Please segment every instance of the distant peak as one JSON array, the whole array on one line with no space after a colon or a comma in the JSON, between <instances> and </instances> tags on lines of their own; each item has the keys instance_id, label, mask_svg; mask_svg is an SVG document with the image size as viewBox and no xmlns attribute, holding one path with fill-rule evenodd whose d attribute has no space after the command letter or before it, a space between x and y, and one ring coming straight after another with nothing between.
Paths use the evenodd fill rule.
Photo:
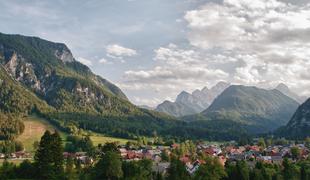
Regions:
<instances>
[{"instance_id":1,"label":"distant peak","mask_svg":"<svg viewBox=\"0 0 310 180\"><path fill-rule=\"evenodd\" d=\"M179 96L182 95L189 95L191 94L185 91L182 91L179 95Z\"/></svg>"},{"instance_id":2,"label":"distant peak","mask_svg":"<svg viewBox=\"0 0 310 180\"><path fill-rule=\"evenodd\" d=\"M227 86L231 84L224 81L220 81L214 86Z\"/></svg>"},{"instance_id":3,"label":"distant peak","mask_svg":"<svg viewBox=\"0 0 310 180\"><path fill-rule=\"evenodd\" d=\"M177 97L175 102L182 102L183 100L188 98L192 96L191 94L185 91L182 91Z\"/></svg>"},{"instance_id":4,"label":"distant peak","mask_svg":"<svg viewBox=\"0 0 310 180\"><path fill-rule=\"evenodd\" d=\"M195 89L197 90L193 91L192 95L193 93L193 95L196 94L200 93L201 91L199 89Z\"/></svg>"},{"instance_id":5,"label":"distant peak","mask_svg":"<svg viewBox=\"0 0 310 180\"><path fill-rule=\"evenodd\" d=\"M208 91L210 89L206 86L200 91Z\"/></svg>"},{"instance_id":6,"label":"distant peak","mask_svg":"<svg viewBox=\"0 0 310 180\"><path fill-rule=\"evenodd\" d=\"M168 100L165 100L165 101L158 105L158 106L166 104L170 104L174 103Z\"/></svg>"},{"instance_id":7,"label":"distant peak","mask_svg":"<svg viewBox=\"0 0 310 180\"><path fill-rule=\"evenodd\" d=\"M282 90L289 90L289 87L283 83L280 83L280 85L279 83L275 89Z\"/></svg>"},{"instance_id":8,"label":"distant peak","mask_svg":"<svg viewBox=\"0 0 310 180\"><path fill-rule=\"evenodd\" d=\"M223 81L219 81L216 85L211 88L211 90L217 90L221 91L225 89L230 86L230 83L228 83Z\"/></svg>"}]
</instances>

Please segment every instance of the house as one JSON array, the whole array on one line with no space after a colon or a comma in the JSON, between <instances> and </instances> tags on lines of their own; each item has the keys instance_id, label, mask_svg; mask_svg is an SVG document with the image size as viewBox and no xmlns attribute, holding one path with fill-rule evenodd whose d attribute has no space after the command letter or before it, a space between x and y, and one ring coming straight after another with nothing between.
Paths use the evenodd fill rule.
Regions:
<instances>
[{"instance_id":1,"label":"house","mask_svg":"<svg viewBox=\"0 0 310 180\"><path fill-rule=\"evenodd\" d=\"M180 145L175 143L171 145L171 148L174 149L179 148Z\"/></svg>"},{"instance_id":2,"label":"house","mask_svg":"<svg viewBox=\"0 0 310 180\"><path fill-rule=\"evenodd\" d=\"M246 159L246 155L244 154L232 154L228 156L229 159L233 161L238 161L245 160Z\"/></svg>"},{"instance_id":3,"label":"house","mask_svg":"<svg viewBox=\"0 0 310 180\"><path fill-rule=\"evenodd\" d=\"M127 151L127 154L124 159L131 160L140 160L144 158L142 157L145 157L143 153L141 152L143 151L136 151L130 150L132 151Z\"/></svg>"},{"instance_id":4,"label":"house","mask_svg":"<svg viewBox=\"0 0 310 180\"><path fill-rule=\"evenodd\" d=\"M123 148L119 148L120 153L122 158L126 157L127 155L127 149Z\"/></svg>"},{"instance_id":5,"label":"house","mask_svg":"<svg viewBox=\"0 0 310 180\"><path fill-rule=\"evenodd\" d=\"M131 160L135 158L136 156L135 157L135 152L133 151L128 151L126 155L125 159Z\"/></svg>"},{"instance_id":6,"label":"house","mask_svg":"<svg viewBox=\"0 0 310 180\"><path fill-rule=\"evenodd\" d=\"M153 156L151 153L147 152L145 152L144 154L143 152L143 156L145 159L149 159L152 160Z\"/></svg>"},{"instance_id":7,"label":"house","mask_svg":"<svg viewBox=\"0 0 310 180\"><path fill-rule=\"evenodd\" d=\"M204 151L206 155L215 156L220 155L218 154L222 153L222 150L220 148L214 147L207 147L209 148L205 148Z\"/></svg>"},{"instance_id":8,"label":"house","mask_svg":"<svg viewBox=\"0 0 310 180\"><path fill-rule=\"evenodd\" d=\"M236 148L230 149L231 150L227 153L235 155L238 154L242 154L245 150L245 148L243 147L238 147L240 148Z\"/></svg>"},{"instance_id":9,"label":"house","mask_svg":"<svg viewBox=\"0 0 310 180\"><path fill-rule=\"evenodd\" d=\"M275 164L282 164L283 160L282 156L278 155L279 156L271 156L271 162Z\"/></svg>"},{"instance_id":10,"label":"house","mask_svg":"<svg viewBox=\"0 0 310 180\"><path fill-rule=\"evenodd\" d=\"M0 154L0 159L4 159L5 158L5 154L1 153Z\"/></svg>"},{"instance_id":11,"label":"house","mask_svg":"<svg viewBox=\"0 0 310 180\"><path fill-rule=\"evenodd\" d=\"M186 165L186 171L187 169L188 173L192 175L193 174L197 171L202 163L201 161L197 160L192 163L186 163L185 167Z\"/></svg>"},{"instance_id":12,"label":"house","mask_svg":"<svg viewBox=\"0 0 310 180\"><path fill-rule=\"evenodd\" d=\"M192 162L191 161L190 157L187 155L185 155L179 159L181 161L185 164Z\"/></svg>"},{"instance_id":13,"label":"house","mask_svg":"<svg viewBox=\"0 0 310 180\"><path fill-rule=\"evenodd\" d=\"M66 159L70 157L75 158L75 154L74 153L64 152L63 151L63 155L64 159Z\"/></svg>"},{"instance_id":14,"label":"house","mask_svg":"<svg viewBox=\"0 0 310 180\"><path fill-rule=\"evenodd\" d=\"M78 159L82 164L89 165L93 163L94 162L93 159L87 156L81 156L77 157L77 161Z\"/></svg>"},{"instance_id":15,"label":"house","mask_svg":"<svg viewBox=\"0 0 310 180\"><path fill-rule=\"evenodd\" d=\"M290 153L290 148L289 147L285 147L281 149L280 152L281 156L284 157L289 155Z\"/></svg>"},{"instance_id":16,"label":"house","mask_svg":"<svg viewBox=\"0 0 310 180\"><path fill-rule=\"evenodd\" d=\"M158 173L162 174L166 174L167 170L170 166L170 163L168 162L161 162L159 163L154 163L152 167L152 171Z\"/></svg>"},{"instance_id":17,"label":"house","mask_svg":"<svg viewBox=\"0 0 310 180\"><path fill-rule=\"evenodd\" d=\"M157 163L161 162L162 159L161 156L156 154L156 156L155 154L152 158L153 162Z\"/></svg>"},{"instance_id":18,"label":"house","mask_svg":"<svg viewBox=\"0 0 310 180\"><path fill-rule=\"evenodd\" d=\"M257 159L258 161L262 161L268 163L272 163L272 159L271 156L258 156Z\"/></svg>"},{"instance_id":19,"label":"house","mask_svg":"<svg viewBox=\"0 0 310 180\"><path fill-rule=\"evenodd\" d=\"M252 145L254 146L248 146L247 145L246 150L250 151L254 151L259 152L260 151L260 147L256 145Z\"/></svg>"},{"instance_id":20,"label":"house","mask_svg":"<svg viewBox=\"0 0 310 180\"><path fill-rule=\"evenodd\" d=\"M24 151L17 151L19 152L12 153L11 156L13 158L20 158L18 159L25 158L30 158L30 153L28 153Z\"/></svg>"}]
</instances>

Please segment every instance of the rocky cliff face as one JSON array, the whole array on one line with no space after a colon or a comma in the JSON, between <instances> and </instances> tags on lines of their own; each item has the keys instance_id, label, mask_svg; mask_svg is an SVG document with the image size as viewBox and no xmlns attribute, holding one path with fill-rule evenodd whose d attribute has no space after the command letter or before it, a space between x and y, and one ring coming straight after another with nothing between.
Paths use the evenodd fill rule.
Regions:
<instances>
[{"instance_id":1,"label":"rocky cliff face","mask_svg":"<svg viewBox=\"0 0 310 180\"><path fill-rule=\"evenodd\" d=\"M0 54L4 54L3 59L1 62L2 64L5 68L8 73L16 80L22 83L31 89L35 90L36 92L41 94L45 94L47 88L44 84L50 76L52 74L49 72L44 71L42 75L40 72L40 75L35 73L36 71L36 66L31 63L27 62L27 60L21 55L14 51L11 51L7 49L2 49L2 51L0 51Z\"/></svg>"},{"instance_id":2,"label":"rocky cliff face","mask_svg":"<svg viewBox=\"0 0 310 180\"><path fill-rule=\"evenodd\" d=\"M51 42L34 37L28 37L16 35L10 35L0 34L0 63L10 75L12 78L21 83L40 97L41 97L51 105L57 108L72 107L70 110L81 110L86 109L97 112L103 112L107 109L110 109L117 100L111 100L118 97L121 100L127 100L127 99L123 92L116 86L104 79L92 73L88 67L75 60L70 50L64 44Z\"/></svg>"}]
</instances>

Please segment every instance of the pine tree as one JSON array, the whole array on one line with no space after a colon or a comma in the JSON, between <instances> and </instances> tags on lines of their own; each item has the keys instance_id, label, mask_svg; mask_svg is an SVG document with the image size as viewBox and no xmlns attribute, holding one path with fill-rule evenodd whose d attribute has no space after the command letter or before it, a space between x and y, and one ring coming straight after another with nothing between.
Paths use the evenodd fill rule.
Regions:
<instances>
[{"instance_id":1,"label":"pine tree","mask_svg":"<svg viewBox=\"0 0 310 180\"><path fill-rule=\"evenodd\" d=\"M114 179L118 179L122 178L123 174L122 167L122 163L121 158L119 154L113 151L107 151L103 156L98 162L95 166L93 173L93 179L109 179L107 180Z\"/></svg>"},{"instance_id":2,"label":"pine tree","mask_svg":"<svg viewBox=\"0 0 310 180\"><path fill-rule=\"evenodd\" d=\"M73 179L73 177L74 171L73 173L74 167L74 161L72 157L68 157L66 161L66 175L68 180L69 178L69 180Z\"/></svg>"},{"instance_id":3,"label":"pine tree","mask_svg":"<svg viewBox=\"0 0 310 180\"><path fill-rule=\"evenodd\" d=\"M37 151L34 158L35 164L35 166L37 170L38 179L62 179L64 173L63 172L63 151L61 139L58 133L56 132L52 134L47 130L42 137Z\"/></svg>"},{"instance_id":4,"label":"pine tree","mask_svg":"<svg viewBox=\"0 0 310 180\"><path fill-rule=\"evenodd\" d=\"M46 131L42 137L41 136L41 140L39 144L38 150L37 150L34 158L35 162L35 166L37 170L38 174L38 178L48 179L52 174L52 168L51 163L52 161L50 145L51 139L51 135L50 131Z\"/></svg>"},{"instance_id":5,"label":"pine tree","mask_svg":"<svg viewBox=\"0 0 310 180\"><path fill-rule=\"evenodd\" d=\"M56 174L58 177L62 177L64 173L63 165L64 163L63 151L62 140L58 132L57 131L53 134L52 135L52 140L51 145L52 155L53 161L52 162L54 166L54 170Z\"/></svg>"},{"instance_id":6,"label":"pine tree","mask_svg":"<svg viewBox=\"0 0 310 180\"><path fill-rule=\"evenodd\" d=\"M168 174L167 179L170 180L180 180L178 179L186 180L190 179L190 176L187 171L184 164L178 159L176 157L172 157L170 166L167 172Z\"/></svg>"}]
</instances>

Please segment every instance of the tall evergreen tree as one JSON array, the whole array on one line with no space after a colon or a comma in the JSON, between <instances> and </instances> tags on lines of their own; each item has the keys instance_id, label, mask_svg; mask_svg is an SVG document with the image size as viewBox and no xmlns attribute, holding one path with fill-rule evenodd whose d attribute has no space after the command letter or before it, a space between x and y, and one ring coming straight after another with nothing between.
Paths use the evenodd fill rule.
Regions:
<instances>
[{"instance_id":1,"label":"tall evergreen tree","mask_svg":"<svg viewBox=\"0 0 310 180\"><path fill-rule=\"evenodd\" d=\"M237 170L237 176L239 180L249 180L250 178L250 170L246 162L244 161L238 161L236 166Z\"/></svg>"},{"instance_id":2,"label":"tall evergreen tree","mask_svg":"<svg viewBox=\"0 0 310 180\"><path fill-rule=\"evenodd\" d=\"M210 157L209 157L207 158L206 159L206 163L201 165L195 174L194 179L197 180L218 180L222 179L227 176L227 175L224 168L220 163L218 159Z\"/></svg>"},{"instance_id":3,"label":"tall evergreen tree","mask_svg":"<svg viewBox=\"0 0 310 180\"><path fill-rule=\"evenodd\" d=\"M97 179L99 180L104 179L111 180L115 180L119 179L123 177L122 164L121 158L119 154L113 151L107 151L98 162L95 166L92 177L94 178L92 179Z\"/></svg>"},{"instance_id":4,"label":"tall evergreen tree","mask_svg":"<svg viewBox=\"0 0 310 180\"><path fill-rule=\"evenodd\" d=\"M167 179L170 180L178 180L183 179L181 180L186 180L190 179L190 176L187 171L184 164L176 157L172 157L170 166L167 172L168 174Z\"/></svg>"},{"instance_id":5,"label":"tall evergreen tree","mask_svg":"<svg viewBox=\"0 0 310 180\"><path fill-rule=\"evenodd\" d=\"M47 130L42 137L37 151L34 158L35 164L35 166L37 170L37 178L40 179L62 179L63 177L63 153L62 142L60 137L58 133L56 132L52 134Z\"/></svg>"}]
</instances>

